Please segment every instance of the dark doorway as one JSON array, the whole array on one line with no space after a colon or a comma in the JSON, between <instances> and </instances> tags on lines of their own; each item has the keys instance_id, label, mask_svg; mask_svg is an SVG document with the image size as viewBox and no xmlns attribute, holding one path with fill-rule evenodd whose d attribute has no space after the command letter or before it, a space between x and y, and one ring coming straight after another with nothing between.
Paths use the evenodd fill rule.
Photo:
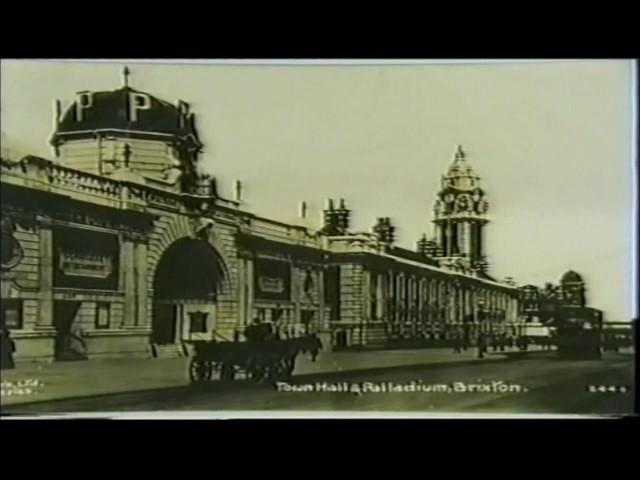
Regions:
<instances>
[{"instance_id":1,"label":"dark doorway","mask_svg":"<svg viewBox=\"0 0 640 480\"><path fill-rule=\"evenodd\" d=\"M165 344L170 344L175 342L176 330L177 306L173 304L163 303L154 303L153 324L152 328L153 336L153 343L164 345Z\"/></svg>"},{"instance_id":2,"label":"dark doorway","mask_svg":"<svg viewBox=\"0 0 640 480\"><path fill-rule=\"evenodd\" d=\"M81 303L77 301L54 301L54 315L53 320L56 333L54 348L54 357L56 361L65 361L86 359L86 346L79 329L74 327L74 321Z\"/></svg>"},{"instance_id":3,"label":"dark doorway","mask_svg":"<svg viewBox=\"0 0 640 480\"><path fill-rule=\"evenodd\" d=\"M225 277L225 269L222 259L215 249L205 241L191 238L183 238L172 244L161 257L154 278L154 301L152 327L152 343L164 345L182 342L182 322L187 320L183 318L183 305L196 303L212 305L216 303L217 297L222 290Z\"/></svg>"},{"instance_id":4,"label":"dark doorway","mask_svg":"<svg viewBox=\"0 0 640 480\"><path fill-rule=\"evenodd\" d=\"M346 331L342 330L341 330L336 333L336 349L343 349L347 347L347 335Z\"/></svg>"}]
</instances>

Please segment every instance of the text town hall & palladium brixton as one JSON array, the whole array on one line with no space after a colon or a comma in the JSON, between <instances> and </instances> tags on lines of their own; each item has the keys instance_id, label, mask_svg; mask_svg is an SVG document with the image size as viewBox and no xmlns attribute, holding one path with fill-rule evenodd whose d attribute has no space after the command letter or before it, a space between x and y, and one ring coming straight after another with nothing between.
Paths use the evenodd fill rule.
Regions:
<instances>
[{"instance_id":1,"label":"text town hall & palladium brixton","mask_svg":"<svg viewBox=\"0 0 640 480\"><path fill-rule=\"evenodd\" d=\"M245 328L255 321L269 322L284 339L316 332L326 349L383 347L407 341L422 341L425 346L437 345L459 328L472 333L485 328L515 336L524 320L519 289L512 280L498 281L489 275L483 232L489 221L487 195L461 147L457 148L433 206L433 237L418 239L415 251L394 245L394 227L389 218L378 218L370 233L350 230L350 210L343 199L327 201L320 230L308 227L305 202L301 203L299 225L266 219L244 209L239 181L233 199L219 197L214 178L199 168L200 143L193 114L186 102L171 103L132 88L125 73L123 86L111 92L81 92L64 112L59 101L55 101L55 129L50 141L55 155L54 161L28 155L19 159L2 158L2 327L10 329L17 361L138 356L188 355L188 341L201 338L243 341ZM584 283L577 273L565 273L559 289L584 307Z\"/></svg>"}]
</instances>

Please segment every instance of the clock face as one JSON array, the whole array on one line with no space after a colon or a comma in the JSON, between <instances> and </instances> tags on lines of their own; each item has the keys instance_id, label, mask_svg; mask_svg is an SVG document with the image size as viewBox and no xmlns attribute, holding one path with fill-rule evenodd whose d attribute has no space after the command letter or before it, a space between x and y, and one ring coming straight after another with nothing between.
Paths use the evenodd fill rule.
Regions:
<instances>
[{"instance_id":1,"label":"clock face","mask_svg":"<svg viewBox=\"0 0 640 480\"><path fill-rule=\"evenodd\" d=\"M469 200L467 196L466 195L463 195L459 196L456 202L458 209L462 211L467 209L469 204Z\"/></svg>"},{"instance_id":2,"label":"clock face","mask_svg":"<svg viewBox=\"0 0 640 480\"><path fill-rule=\"evenodd\" d=\"M444 198L445 202L450 203L452 203L453 202L455 198L453 194L449 193L450 194L446 194Z\"/></svg>"},{"instance_id":3,"label":"clock face","mask_svg":"<svg viewBox=\"0 0 640 480\"><path fill-rule=\"evenodd\" d=\"M477 206L477 209L479 213L483 214L487 212L488 210L488 202L484 201L480 201Z\"/></svg>"}]
</instances>

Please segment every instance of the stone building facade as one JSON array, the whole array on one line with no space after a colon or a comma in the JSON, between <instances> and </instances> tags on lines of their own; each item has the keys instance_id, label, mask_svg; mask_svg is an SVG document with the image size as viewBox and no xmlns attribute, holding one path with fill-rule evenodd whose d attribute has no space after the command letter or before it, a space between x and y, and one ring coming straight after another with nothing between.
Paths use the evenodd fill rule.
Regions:
<instances>
[{"instance_id":1,"label":"stone building facade","mask_svg":"<svg viewBox=\"0 0 640 480\"><path fill-rule=\"evenodd\" d=\"M201 146L194 115L185 101L173 104L129 87L127 78L123 87L109 92L82 92L64 112L56 101L56 126L51 142L56 157L52 160L29 156L16 160L2 159L2 323L12 331L18 361L125 356L185 355L190 339L243 340L244 329L255 320L272 322L282 337L316 332L327 346L383 346L398 341L416 339L443 340L456 329L502 328L518 322L518 291L514 283L498 281L489 276L482 231L488 222L486 196L461 147L445 176L434 209L434 236L420 238L415 251L394 246L394 228L389 218L380 218L369 233L350 230L350 212L343 201L327 204L321 230L270 220L244 210L239 183L234 200L218 196L215 179L199 168Z\"/></svg>"}]
</instances>

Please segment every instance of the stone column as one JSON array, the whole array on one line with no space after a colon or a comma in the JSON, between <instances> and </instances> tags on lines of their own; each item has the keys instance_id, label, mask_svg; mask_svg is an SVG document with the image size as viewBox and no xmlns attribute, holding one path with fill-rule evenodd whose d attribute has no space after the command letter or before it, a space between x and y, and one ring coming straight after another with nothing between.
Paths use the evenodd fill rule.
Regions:
<instances>
[{"instance_id":1,"label":"stone column","mask_svg":"<svg viewBox=\"0 0 640 480\"><path fill-rule=\"evenodd\" d=\"M127 234L120 235L120 265L122 284L120 288L124 293L124 301L122 327L134 326L136 322L136 290L135 267L136 262L135 255L135 247L132 238Z\"/></svg>"},{"instance_id":2,"label":"stone column","mask_svg":"<svg viewBox=\"0 0 640 480\"><path fill-rule=\"evenodd\" d=\"M176 325L175 332L174 343L179 343L188 333L185 316L184 305L180 304L176 304Z\"/></svg>"},{"instance_id":3,"label":"stone column","mask_svg":"<svg viewBox=\"0 0 640 480\"><path fill-rule=\"evenodd\" d=\"M452 249L452 230L451 225L449 221L447 221L444 226L445 231L446 247L444 250L444 256L450 256Z\"/></svg>"},{"instance_id":4,"label":"stone column","mask_svg":"<svg viewBox=\"0 0 640 480\"><path fill-rule=\"evenodd\" d=\"M321 264L318 268L318 299L319 309L318 324L322 330L328 329L328 319L325 318L325 292L324 269Z\"/></svg>"},{"instance_id":5,"label":"stone column","mask_svg":"<svg viewBox=\"0 0 640 480\"><path fill-rule=\"evenodd\" d=\"M136 248L135 261L136 268L137 302L137 315L135 319L135 326L147 326L147 266L148 262L147 255L147 247L146 243L139 243Z\"/></svg>"},{"instance_id":6,"label":"stone column","mask_svg":"<svg viewBox=\"0 0 640 480\"><path fill-rule=\"evenodd\" d=\"M434 292L435 294L436 284L434 279L428 279L427 281L428 295L427 293L428 303L428 315L427 319L430 324L433 323L434 319L433 311L436 305L435 297Z\"/></svg>"},{"instance_id":7,"label":"stone column","mask_svg":"<svg viewBox=\"0 0 640 480\"><path fill-rule=\"evenodd\" d=\"M480 300L480 295L478 294L478 290L479 289L475 288L471 291L471 307L473 314L473 323L477 323L479 319L478 316L478 303Z\"/></svg>"},{"instance_id":8,"label":"stone column","mask_svg":"<svg viewBox=\"0 0 640 480\"><path fill-rule=\"evenodd\" d=\"M243 257L239 257L237 262L238 266L238 270L237 274L238 280L238 317L236 321L236 331L241 332L247 324L246 297L246 259Z\"/></svg>"},{"instance_id":9,"label":"stone column","mask_svg":"<svg viewBox=\"0 0 640 480\"><path fill-rule=\"evenodd\" d=\"M294 263L291 266L291 293L293 298L295 311L294 323L298 325L301 321L301 306L300 299L301 293L299 272L297 267Z\"/></svg>"},{"instance_id":10,"label":"stone column","mask_svg":"<svg viewBox=\"0 0 640 480\"><path fill-rule=\"evenodd\" d=\"M36 328L53 328L54 321L53 280L54 257L53 246L53 234L51 220L48 218L38 217L39 229L39 253L40 257L38 302L39 306L38 318L36 324Z\"/></svg>"},{"instance_id":11,"label":"stone column","mask_svg":"<svg viewBox=\"0 0 640 480\"><path fill-rule=\"evenodd\" d=\"M385 278L384 274L378 274L377 288L376 295L376 320L380 320L383 318L385 309L384 308L386 300L384 292L384 282Z\"/></svg>"},{"instance_id":12,"label":"stone column","mask_svg":"<svg viewBox=\"0 0 640 480\"><path fill-rule=\"evenodd\" d=\"M517 321L517 300L514 298L510 298L510 304L509 321L513 323Z\"/></svg>"},{"instance_id":13,"label":"stone column","mask_svg":"<svg viewBox=\"0 0 640 480\"><path fill-rule=\"evenodd\" d=\"M426 280L422 278L418 280L417 303L417 322L422 324L423 318L424 306L426 298L426 294L425 290Z\"/></svg>"},{"instance_id":14,"label":"stone column","mask_svg":"<svg viewBox=\"0 0 640 480\"><path fill-rule=\"evenodd\" d=\"M362 299L362 303L363 313L360 317L360 322L364 323L370 320L371 311L370 304L372 296L372 277L373 273L365 269L363 272Z\"/></svg>"},{"instance_id":15,"label":"stone column","mask_svg":"<svg viewBox=\"0 0 640 480\"><path fill-rule=\"evenodd\" d=\"M246 272L247 284L246 305L247 325L253 321L254 299L254 263L252 257L247 258L245 272Z\"/></svg>"}]
</instances>

